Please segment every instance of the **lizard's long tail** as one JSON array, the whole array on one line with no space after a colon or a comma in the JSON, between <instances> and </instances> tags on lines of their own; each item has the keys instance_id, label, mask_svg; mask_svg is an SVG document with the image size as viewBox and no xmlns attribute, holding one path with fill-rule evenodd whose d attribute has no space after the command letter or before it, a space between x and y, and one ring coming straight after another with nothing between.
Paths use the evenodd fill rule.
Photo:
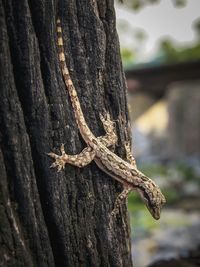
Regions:
<instances>
[{"instance_id":1,"label":"lizard's long tail","mask_svg":"<svg viewBox=\"0 0 200 267\"><path fill-rule=\"evenodd\" d=\"M76 90L70 77L69 71L67 67L65 58L63 42L62 33L62 31L60 19L57 19L57 41L59 57L63 78L67 89L69 93L74 112L76 121L78 125L81 134L86 143L89 143L94 137L87 124L84 117L77 94Z\"/></svg>"}]
</instances>

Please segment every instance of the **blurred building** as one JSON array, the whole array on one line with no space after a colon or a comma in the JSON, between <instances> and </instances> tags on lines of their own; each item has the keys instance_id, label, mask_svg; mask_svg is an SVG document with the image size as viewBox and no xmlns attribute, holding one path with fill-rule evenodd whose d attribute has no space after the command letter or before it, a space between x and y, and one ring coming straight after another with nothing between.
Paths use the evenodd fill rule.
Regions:
<instances>
[{"instance_id":1,"label":"blurred building","mask_svg":"<svg viewBox=\"0 0 200 267\"><path fill-rule=\"evenodd\" d=\"M184 160L186 158L200 158L200 61L190 62L174 64L170 64L159 66L151 66L144 68L133 69L126 72L127 82L129 93L129 104L133 128L134 154L140 159L147 161L168 161L176 159Z\"/></svg>"}]
</instances>

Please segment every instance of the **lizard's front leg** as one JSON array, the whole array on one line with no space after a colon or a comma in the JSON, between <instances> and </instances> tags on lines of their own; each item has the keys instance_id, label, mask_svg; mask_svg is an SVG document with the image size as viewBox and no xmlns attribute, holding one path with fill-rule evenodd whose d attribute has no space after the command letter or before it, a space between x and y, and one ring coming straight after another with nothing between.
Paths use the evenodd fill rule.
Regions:
<instances>
[{"instance_id":1,"label":"lizard's front leg","mask_svg":"<svg viewBox=\"0 0 200 267\"><path fill-rule=\"evenodd\" d=\"M95 151L90 147L86 147L80 154L74 155L70 155L66 154L64 148L64 144L62 144L61 147L61 156L51 152L47 154L54 159L55 159L55 161L51 166L52 168L57 167L59 171L65 168L65 164L68 164L66 163L79 167L83 167L87 165L94 159L95 155Z\"/></svg>"},{"instance_id":2,"label":"lizard's front leg","mask_svg":"<svg viewBox=\"0 0 200 267\"><path fill-rule=\"evenodd\" d=\"M111 213L112 216L115 216L119 211L119 209L123 201L127 199L128 195L128 193L132 190L131 187L125 186L123 190L118 196L115 202L114 208Z\"/></svg>"},{"instance_id":3,"label":"lizard's front leg","mask_svg":"<svg viewBox=\"0 0 200 267\"><path fill-rule=\"evenodd\" d=\"M105 115L100 114L100 118L103 125L104 129L106 133L106 135L105 136L101 136L97 138L100 142L107 147L109 147L116 144L118 139L117 136L115 128L115 122L111 120L110 115L109 113L105 113Z\"/></svg>"},{"instance_id":4,"label":"lizard's front leg","mask_svg":"<svg viewBox=\"0 0 200 267\"><path fill-rule=\"evenodd\" d=\"M132 154L131 151L131 145L130 141L126 141L124 144L125 149L126 153L126 158L129 163L134 167L137 168L135 159Z\"/></svg>"}]
</instances>

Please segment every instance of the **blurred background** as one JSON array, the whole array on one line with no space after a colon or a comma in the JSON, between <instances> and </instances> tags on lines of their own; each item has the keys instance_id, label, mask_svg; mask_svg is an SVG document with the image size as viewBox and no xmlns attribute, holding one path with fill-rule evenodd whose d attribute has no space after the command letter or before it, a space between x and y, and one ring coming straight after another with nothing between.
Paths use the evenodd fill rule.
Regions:
<instances>
[{"instance_id":1,"label":"blurred background","mask_svg":"<svg viewBox=\"0 0 200 267\"><path fill-rule=\"evenodd\" d=\"M132 125L133 145L133 153L136 158L139 169L156 181L160 186L167 199L167 203L163 210L160 221L153 220L143 204L137 194L131 193L129 199L129 209L131 218L132 236L133 243L132 248L134 267L157 266L191 266L200 266L200 124L200 0L124 0L124 3L116 2L117 27L120 41L122 58L127 80L129 106Z\"/></svg>"}]
</instances>

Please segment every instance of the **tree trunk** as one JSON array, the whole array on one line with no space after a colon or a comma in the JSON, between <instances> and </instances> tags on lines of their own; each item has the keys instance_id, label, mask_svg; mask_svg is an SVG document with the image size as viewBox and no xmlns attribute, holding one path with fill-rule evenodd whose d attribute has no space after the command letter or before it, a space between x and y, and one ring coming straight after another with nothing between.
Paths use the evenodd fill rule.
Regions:
<instances>
[{"instance_id":1,"label":"tree trunk","mask_svg":"<svg viewBox=\"0 0 200 267\"><path fill-rule=\"evenodd\" d=\"M116 218L110 219L109 215L114 206L116 197L122 189L121 185L103 172L93 163L82 169L67 165L64 171L58 172L54 169L49 168L53 161L45 153L52 151L59 153L60 143L65 143L66 152L70 154L77 154L86 146L77 127L68 93L63 82L59 64L56 43L56 17L60 17L63 29L65 52L73 81L77 90L85 117L90 128L96 136L104 135L104 131L98 115L105 109L109 111L112 117L116 122L119 140L114 152L124 157L123 142L125 138L124 129L127 123L126 87L120 57L119 44L115 26L115 16L113 4L113 0L84 1L66 0L36 0L0 0L0 67L1 71L0 86L1 90L0 103L0 220L0 266L67 266L71 267L78 266L132 266L131 258L129 225L127 221L127 210L125 204Z\"/></svg>"}]
</instances>

